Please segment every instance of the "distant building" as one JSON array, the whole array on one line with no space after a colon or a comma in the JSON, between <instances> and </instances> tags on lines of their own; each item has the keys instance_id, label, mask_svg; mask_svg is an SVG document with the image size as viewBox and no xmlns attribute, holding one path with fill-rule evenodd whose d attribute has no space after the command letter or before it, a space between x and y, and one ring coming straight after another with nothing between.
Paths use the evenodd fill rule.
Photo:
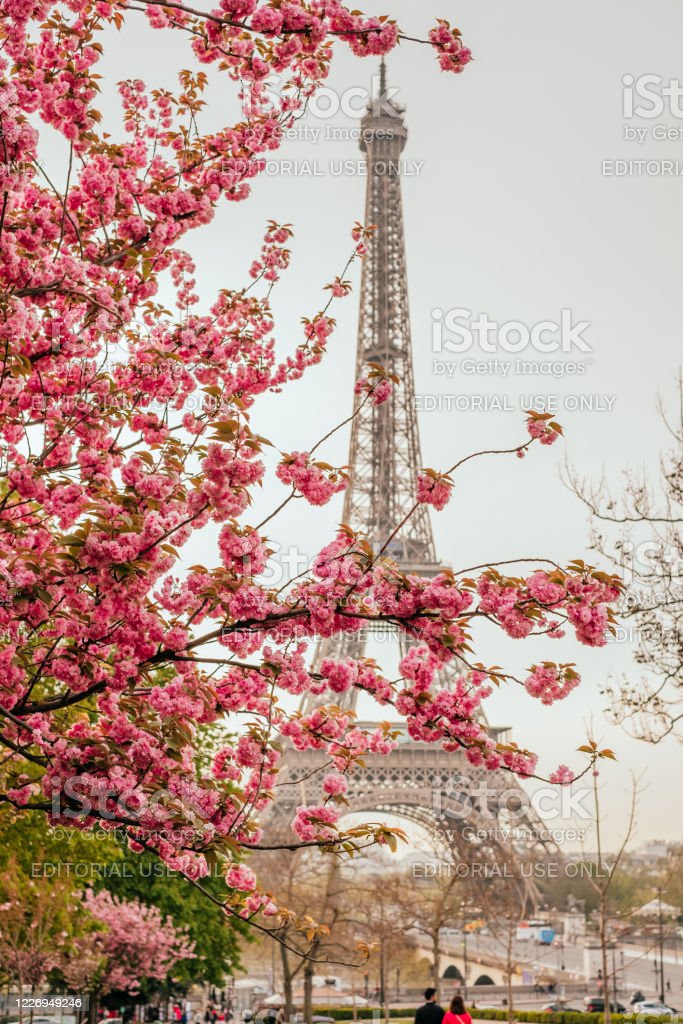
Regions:
<instances>
[{"instance_id":1,"label":"distant building","mask_svg":"<svg viewBox=\"0 0 683 1024\"><path fill-rule=\"evenodd\" d=\"M631 852L631 856L635 859L641 862L651 864L666 858L672 850L675 844L662 840L651 840L641 845Z\"/></svg>"}]
</instances>

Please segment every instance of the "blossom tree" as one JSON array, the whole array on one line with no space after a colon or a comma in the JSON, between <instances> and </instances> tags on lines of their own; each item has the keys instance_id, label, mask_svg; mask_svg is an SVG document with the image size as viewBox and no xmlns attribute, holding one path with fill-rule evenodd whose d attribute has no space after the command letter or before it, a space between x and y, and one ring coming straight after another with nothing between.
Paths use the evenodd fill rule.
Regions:
<instances>
[{"instance_id":1,"label":"blossom tree","mask_svg":"<svg viewBox=\"0 0 683 1024\"><path fill-rule=\"evenodd\" d=\"M303 575L277 591L262 578L279 509L295 499L320 507L348 483L344 469L322 462L318 450L331 432L295 452L282 452L255 429L259 398L296 382L323 359L335 327L332 307L348 294L347 268L372 245L372 226L356 225L348 264L328 285L319 309L304 317L299 345L278 341L269 297L289 263L291 228L271 222L243 282L223 287L206 309L199 304L194 261L182 244L186 235L209 223L220 203L247 200L252 182L328 73L334 45L347 44L359 57L385 54L405 36L390 17L366 17L336 0L222 0L205 12L178 0L4 0L0 13L0 354L0 628L0 741L5 749L3 799L18 808L42 808L55 824L123 830L134 850L149 849L195 884L216 868L228 883L220 905L264 929L279 910L243 859L262 843L259 817L273 795L282 743L327 751L332 766L323 805L298 808L289 845L347 849L396 839L383 825L338 826L346 775L366 752L388 754L395 742L388 726L366 732L334 701L353 687L404 717L410 737L464 752L470 763L531 776L537 772L534 754L490 737L480 708L495 683L515 681L547 704L564 697L580 680L573 665L545 662L521 679L476 659L473 633L480 619L497 624L511 637L560 637L566 625L589 647L605 643L618 581L578 561L564 568L550 561L512 577L502 564L423 578L401 572L387 555L391 536L375 550L347 524L341 527ZM192 70L179 70L175 92L134 80L120 83L123 133L113 138L96 106L102 83L96 69L112 32L139 32L143 18L162 46L170 33L186 38ZM389 622L411 642L395 680L369 661L329 660L311 669L312 641ZM217 129L201 129L208 74L240 95L241 119ZM461 72L472 57L457 31L441 20L424 38L444 71ZM546 415L533 413L517 442L479 457L517 457L556 441L562 429ZM415 502L447 506L458 470L474 453L441 472L426 467L418 479ZM250 504L274 452L283 501L263 522L254 523ZM390 400L400 382L375 365L356 387L355 408ZM40 160L44 134L64 143L66 185L59 188ZM209 768L197 753L198 735L219 723L223 729ZM203 530L209 564L188 566L181 549ZM282 696L319 695L321 706L310 714L290 713ZM573 774L562 765L550 778L567 783ZM447 689L439 682L449 665L454 679Z\"/></svg>"},{"instance_id":2,"label":"blossom tree","mask_svg":"<svg viewBox=\"0 0 683 1024\"><path fill-rule=\"evenodd\" d=\"M6 865L0 885L0 972L8 984L13 983L19 993L36 990L45 980L52 969L59 966L78 940L80 922L75 912L79 900L67 880L59 879L31 878L12 860ZM19 1019L23 1020L24 1010L21 1002L17 1008Z\"/></svg>"},{"instance_id":3,"label":"blossom tree","mask_svg":"<svg viewBox=\"0 0 683 1024\"><path fill-rule=\"evenodd\" d=\"M95 895L89 890L83 898L84 910L101 928L77 942L75 955L68 958L62 968L67 985L78 991L89 991L99 995L114 991L137 994L144 980L164 981L177 962L194 957L194 948L183 933L175 928L170 918L164 918L157 907L145 905L136 900L126 901L117 899L104 889Z\"/></svg>"}]
</instances>

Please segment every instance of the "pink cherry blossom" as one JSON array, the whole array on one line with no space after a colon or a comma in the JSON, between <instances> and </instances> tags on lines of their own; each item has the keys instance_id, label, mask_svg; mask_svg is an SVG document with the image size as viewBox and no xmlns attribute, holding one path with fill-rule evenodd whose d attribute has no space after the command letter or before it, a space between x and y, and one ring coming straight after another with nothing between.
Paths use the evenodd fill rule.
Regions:
<instances>
[{"instance_id":1,"label":"pink cherry blossom","mask_svg":"<svg viewBox=\"0 0 683 1024\"><path fill-rule=\"evenodd\" d=\"M418 473L417 482L417 501L431 505L438 510L442 510L449 502L452 492L453 486L452 482L448 477L433 473L432 471Z\"/></svg>"},{"instance_id":2,"label":"pink cherry blossom","mask_svg":"<svg viewBox=\"0 0 683 1024\"><path fill-rule=\"evenodd\" d=\"M136 900L126 901L119 899L104 889L95 894L90 890L86 891L83 901L83 910L104 928L78 940L79 952L70 959L66 969L67 981L88 990L91 986L104 994L115 990L136 995L144 978L162 981L179 961L195 958L194 947L183 932L175 928L169 918L164 919L157 907L143 904Z\"/></svg>"},{"instance_id":3,"label":"pink cherry blossom","mask_svg":"<svg viewBox=\"0 0 683 1024\"><path fill-rule=\"evenodd\" d=\"M565 765L561 764L549 777L549 782L562 785L569 785L574 781L575 773Z\"/></svg>"},{"instance_id":4,"label":"pink cherry blossom","mask_svg":"<svg viewBox=\"0 0 683 1024\"><path fill-rule=\"evenodd\" d=\"M542 445L550 445L556 442L561 434L561 429L558 424L553 422L550 414L528 413L527 428L532 439L539 440Z\"/></svg>"},{"instance_id":5,"label":"pink cherry blossom","mask_svg":"<svg viewBox=\"0 0 683 1024\"><path fill-rule=\"evenodd\" d=\"M249 892L255 889L256 885L256 877L251 869L244 865L240 864L234 866L229 869L226 875L226 879L229 886L236 889Z\"/></svg>"},{"instance_id":6,"label":"pink cherry blossom","mask_svg":"<svg viewBox=\"0 0 683 1024\"><path fill-rule=\"evenodd\" d=\"M294 452L279 465L276 472L278 477L283 483L292 485L303 495L310 504L318 506L326 504L334 494L345 489L347 485L347 478L342 470L336 470L323 462L312 462L308 452Z\"/></svg>"},{"instance_id":7,"label":"pink cherry blossom","mask_svg":"<svg viewBox=\"0 0 683 1024\"><path fill-rule=\"evenodd\" d=\"M346 780L342 775L336 774L327 774L323 780L323 791L330 796L340 796L347 792L348 785Z\"/></svg>"},{"instance_id":8,"label":"pink cherry blossom","mask_svg":"<svg viewBox=\"0 0 683 1024\"><path fill-rule=\"evenodd\" d=\"M526 680L525 687L528 693L538 698L545 704L550 704L567 696L579 685L580 677L574 670L572 666L558 666L550 663L546 663L540 666L534 666Z\"/></svg>"}]
</instances>

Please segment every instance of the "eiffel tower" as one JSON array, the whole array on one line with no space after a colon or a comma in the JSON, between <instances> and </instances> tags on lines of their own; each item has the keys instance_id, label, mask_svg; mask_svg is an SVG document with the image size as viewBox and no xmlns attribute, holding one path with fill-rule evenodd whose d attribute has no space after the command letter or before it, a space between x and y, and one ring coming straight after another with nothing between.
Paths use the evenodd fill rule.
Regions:
<instances>
[{"instance_id":1,"label":"eiffel tower","mask_svg":"<svg viewBox=\"0 0 683 1024\"><path fill-rule=\"evenodd\" d=\"M363 264L355 378L363 377L367 362L378 363L401 380L392 397L381 405L365 404L353 421L349 455L350 485L345 494L344 521L367 536L378 551L414 505L417 473L422 465L415 401L400 172L400 160L408 135L403 116L405 109L387 96L385 61L381 64L379 95L373 99L361 121L361 147L367 158L367 188L364 224L376 226L369 250ZM479 839L479 852L500 861L511 844L546 855L557 852L555 844L534 836L544 828L514 776L469 765L461 752L447 753L435 744L413 741L402 731L398 746L389 756L368 755L365 768L356 768L348 777L348 798L351 812L389 813L421 825L433 835L448 834L447 842L465 854L471 828L493 833L489 841ZM266 831L283 833L299 804L317 804L323 800L321 785L325 757L318 751L299 752L287 747L281 760L276 799L264 821ZM385 551L403 571L432 577L442 570L436 556L429 511L422 503L396 534ZM324 658L363 658L367 648L367 635L351 633L324 639L317 648L313 666ZM299 708L304 715L330 700L324 695L306 694ZM351 690L333 700L347 710L356 711L357 691ZM493 738L506 741L508 729L488 726ZM405 649L405 641L397 638L398 647Z\"/></svg>"}]
</instances>

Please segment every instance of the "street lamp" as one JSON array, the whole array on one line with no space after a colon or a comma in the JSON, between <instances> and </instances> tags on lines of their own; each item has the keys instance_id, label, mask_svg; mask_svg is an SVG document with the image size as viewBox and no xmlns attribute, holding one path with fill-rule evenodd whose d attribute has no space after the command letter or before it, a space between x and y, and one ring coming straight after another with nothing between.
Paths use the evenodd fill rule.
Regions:
<instances>
[{"instance_id":1,"label":"street lamp","mask_svg":"<svg viewBox=\"0 0 683 1024\"><path fill-rule=\"evenodd\" d=\"M664 972L664 948L663 925L662 902L662 890L659 886L657 890L658 896L658 920L659 942L660 972L659 980L660 984L660 1002L664 1004L665 995Z\"/></svg>"},{"instance_id":2,"label":"street lamp","mask_svg":"<svg viewBox=\"0 0 683 1024\"><path fill-rule=\"evenodd\" d=\"M467 981L468 971L467 948L467 918L468 910L471 914L473 910L471 905L468 907L467 903L463 900L460 907L462 927L463 939L462 945L463 949L463 999L467 1002Z\"/></svg>"}]
</instances>

